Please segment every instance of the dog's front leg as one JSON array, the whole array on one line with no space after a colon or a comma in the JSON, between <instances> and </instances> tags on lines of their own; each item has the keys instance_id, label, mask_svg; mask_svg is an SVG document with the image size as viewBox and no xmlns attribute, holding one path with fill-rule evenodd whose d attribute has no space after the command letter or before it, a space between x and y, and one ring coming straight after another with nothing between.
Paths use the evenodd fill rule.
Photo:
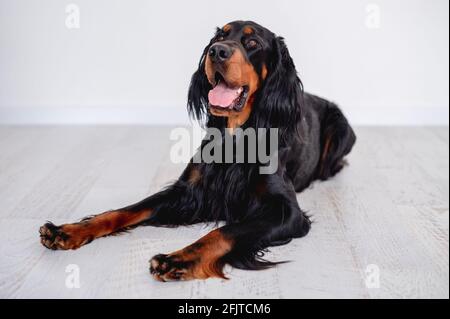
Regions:
<instances>
[{"instance_id":1,"label":"dog's front leg","mask_svg":"<svg viewBox=\"0 0 450 319\"><path fill-rule=\"evenodd\" d=\"M285 244L292 239L306 235L310 228L310 222L308 218L300 209L296 200L295 192L288 191L275 194L266 194L259 203L254 205L250 208L246 218L241 222L226 225L213 231L187 247L169 254L160 254L153 257L150 261L150 272L156 280L165 281L204 279L211 277L225 278L223 271L224 264L229 264L240 269L263 269L277 264L259 259L258 254L266 247Z\"/></svg>"},{"instance_id":2,"label":"dog's front leg","mask_svg":"<svg viewBox=\"0 0 450 319\"><path fill-rule=\"evenodd\" d=\"M176 226L181 224L188 223L190 215L187 211L190 208L183 204L185 190L177 185L174 185L166 190L149 197L138 203L121 209L106 212L83 219L80 222L65 224L57 226L50 222L42 226L39 231L42 244L49 249L58 250L63 250L76 249L98 238L106 236L138 226L142 224L159 226L164 225ZM183 206L183 210L180 214L179 208Z\"/></svg>"},{"instance_id":3,"label":"dog's front leg","mask_svg":"<svg viewBox=\"0 0 450 319\"><path fill-rule=\"evenodd\" d=\"M258 221L228 225L213 231L187 247L169 254L160 254L153 257L150 261L150 272L156 280L165 282L169 281L203 279L214 277L227 279L223 273L223 268L227 263L238 268L256 270L267 268L276 264L258 258L258 253L266 247L288 242L293 237L299 237L300 233L296 236L289 233L289 227L296 228L304 228L304 235L309 227L309 221L305 220L306 225L291 226L276 224L269 220Z\"/></svg>"}]
</instances>

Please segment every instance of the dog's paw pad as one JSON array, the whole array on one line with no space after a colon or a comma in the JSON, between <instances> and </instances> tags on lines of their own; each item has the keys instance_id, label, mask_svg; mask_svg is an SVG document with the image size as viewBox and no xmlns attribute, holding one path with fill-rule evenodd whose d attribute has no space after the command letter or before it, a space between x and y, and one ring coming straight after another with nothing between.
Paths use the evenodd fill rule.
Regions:
<instances>
[{"instance_id":1,"label":"dog's paw pad","mask_svg":"<svg viewBox=\"0 0 450 319\"><path fill-rule=\"evenodd\" d=\"M49 222L44 225L40 227L39 231L41 244L47 248L52 250L65 249L71 248L67 246L68 235L63 232L60 226L55 226L53 223Z\"/></svg>"},{"instance_id":2,"label":"dog's paw pad","mask_svg":"<svg viewBox=\"0 0 450 319\"><path fill-rule=\"evenodd\" d=\"M150 273L156 280L165 282L170 281L185 280L187 271L188 263L178 261L176 257L162 254L158 254L150 260Z\"/></svg>"}]
</instances>

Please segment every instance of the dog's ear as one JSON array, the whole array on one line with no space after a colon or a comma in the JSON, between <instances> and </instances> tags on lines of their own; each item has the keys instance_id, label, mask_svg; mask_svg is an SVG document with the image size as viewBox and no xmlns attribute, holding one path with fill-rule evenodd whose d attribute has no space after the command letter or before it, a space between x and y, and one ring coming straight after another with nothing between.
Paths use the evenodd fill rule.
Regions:
<instances>
[{"instance_id":1,"label":"dog's ear","mask_svg":"<svg viewBox=\"0 0 450 319\"><path fill-rule=\"evenodd\" d=\"M208 80L205 72L205 68L206 56L210 46L213 42L214 38L213 38L203 51L203 52L198 65L198 68L193 75L189 86L187 107L190 117L195 119L201 122L205 119L208 112L208 92L212 89L211 85Z\"/></svg>"},{"instance_id":2,"label":"dog's ear","mask_svg":"<svg viewBox=\"0 0 450 319\"><path fill-rule=\"evenodd\" d=\"M258 99L257 107L255 109L255 120L258 127L271 128L278 128L282 137L295 130L298 122L302 115L303 86L297 74L295 66L283 38L278 37L273 40L273 49L268 61L268 76L265 81Z\"/></svg>"}]
</instances>

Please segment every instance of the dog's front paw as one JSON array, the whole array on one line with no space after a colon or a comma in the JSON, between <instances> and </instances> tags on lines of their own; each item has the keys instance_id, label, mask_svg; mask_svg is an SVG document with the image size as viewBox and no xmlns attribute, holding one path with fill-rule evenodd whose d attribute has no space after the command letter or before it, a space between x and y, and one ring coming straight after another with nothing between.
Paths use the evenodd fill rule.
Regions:
<instances>
[{"instance_id":1,"label":"dog's front paw","mask_svg":"<svg viewBox=\"0 0 450 319\"><path fill-rule=\"evenodd\" d=\"M42 226L41 226L39 230L41 242L46 248L54 250L63 249L66 247L66 241L68 237L61 229L61 227L57 226L50 222L49 222Z\"/></svg>"},{"instance_id":2,"label":"dog's front paw","mask_svg":"<svg viewBox=\"0 0 450 319\"><path fill-rule=\"evenodd\" d=\"M70 233L70 225L57 226L50 222L49 222L44 225L40 227L39 232L42 245L49 249L56 250L63 250L76 249L83 245L83 244L87 243L87 240L82 240L80 236L76 236Z\"/></svg>"}]
</instances>

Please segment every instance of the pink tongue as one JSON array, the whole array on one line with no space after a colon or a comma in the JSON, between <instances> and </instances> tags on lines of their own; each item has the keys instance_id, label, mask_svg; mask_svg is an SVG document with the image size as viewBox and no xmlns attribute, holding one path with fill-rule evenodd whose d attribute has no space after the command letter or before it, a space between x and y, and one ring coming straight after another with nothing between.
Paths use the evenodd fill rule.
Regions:
<instances>
[{"instance_id":1,"label":"pink tongue","mask_svg":"<svg viewBox=\"0 0 450 319\"><path fill-rule=\"evenodd\" d=\"M216 106L225 108L230 106L236 98L238 98L242 91L242 88L233 89L228 87L225 83L220 83L209 92L208 96L210 104Z\"/></svg>"}]
</instances>

